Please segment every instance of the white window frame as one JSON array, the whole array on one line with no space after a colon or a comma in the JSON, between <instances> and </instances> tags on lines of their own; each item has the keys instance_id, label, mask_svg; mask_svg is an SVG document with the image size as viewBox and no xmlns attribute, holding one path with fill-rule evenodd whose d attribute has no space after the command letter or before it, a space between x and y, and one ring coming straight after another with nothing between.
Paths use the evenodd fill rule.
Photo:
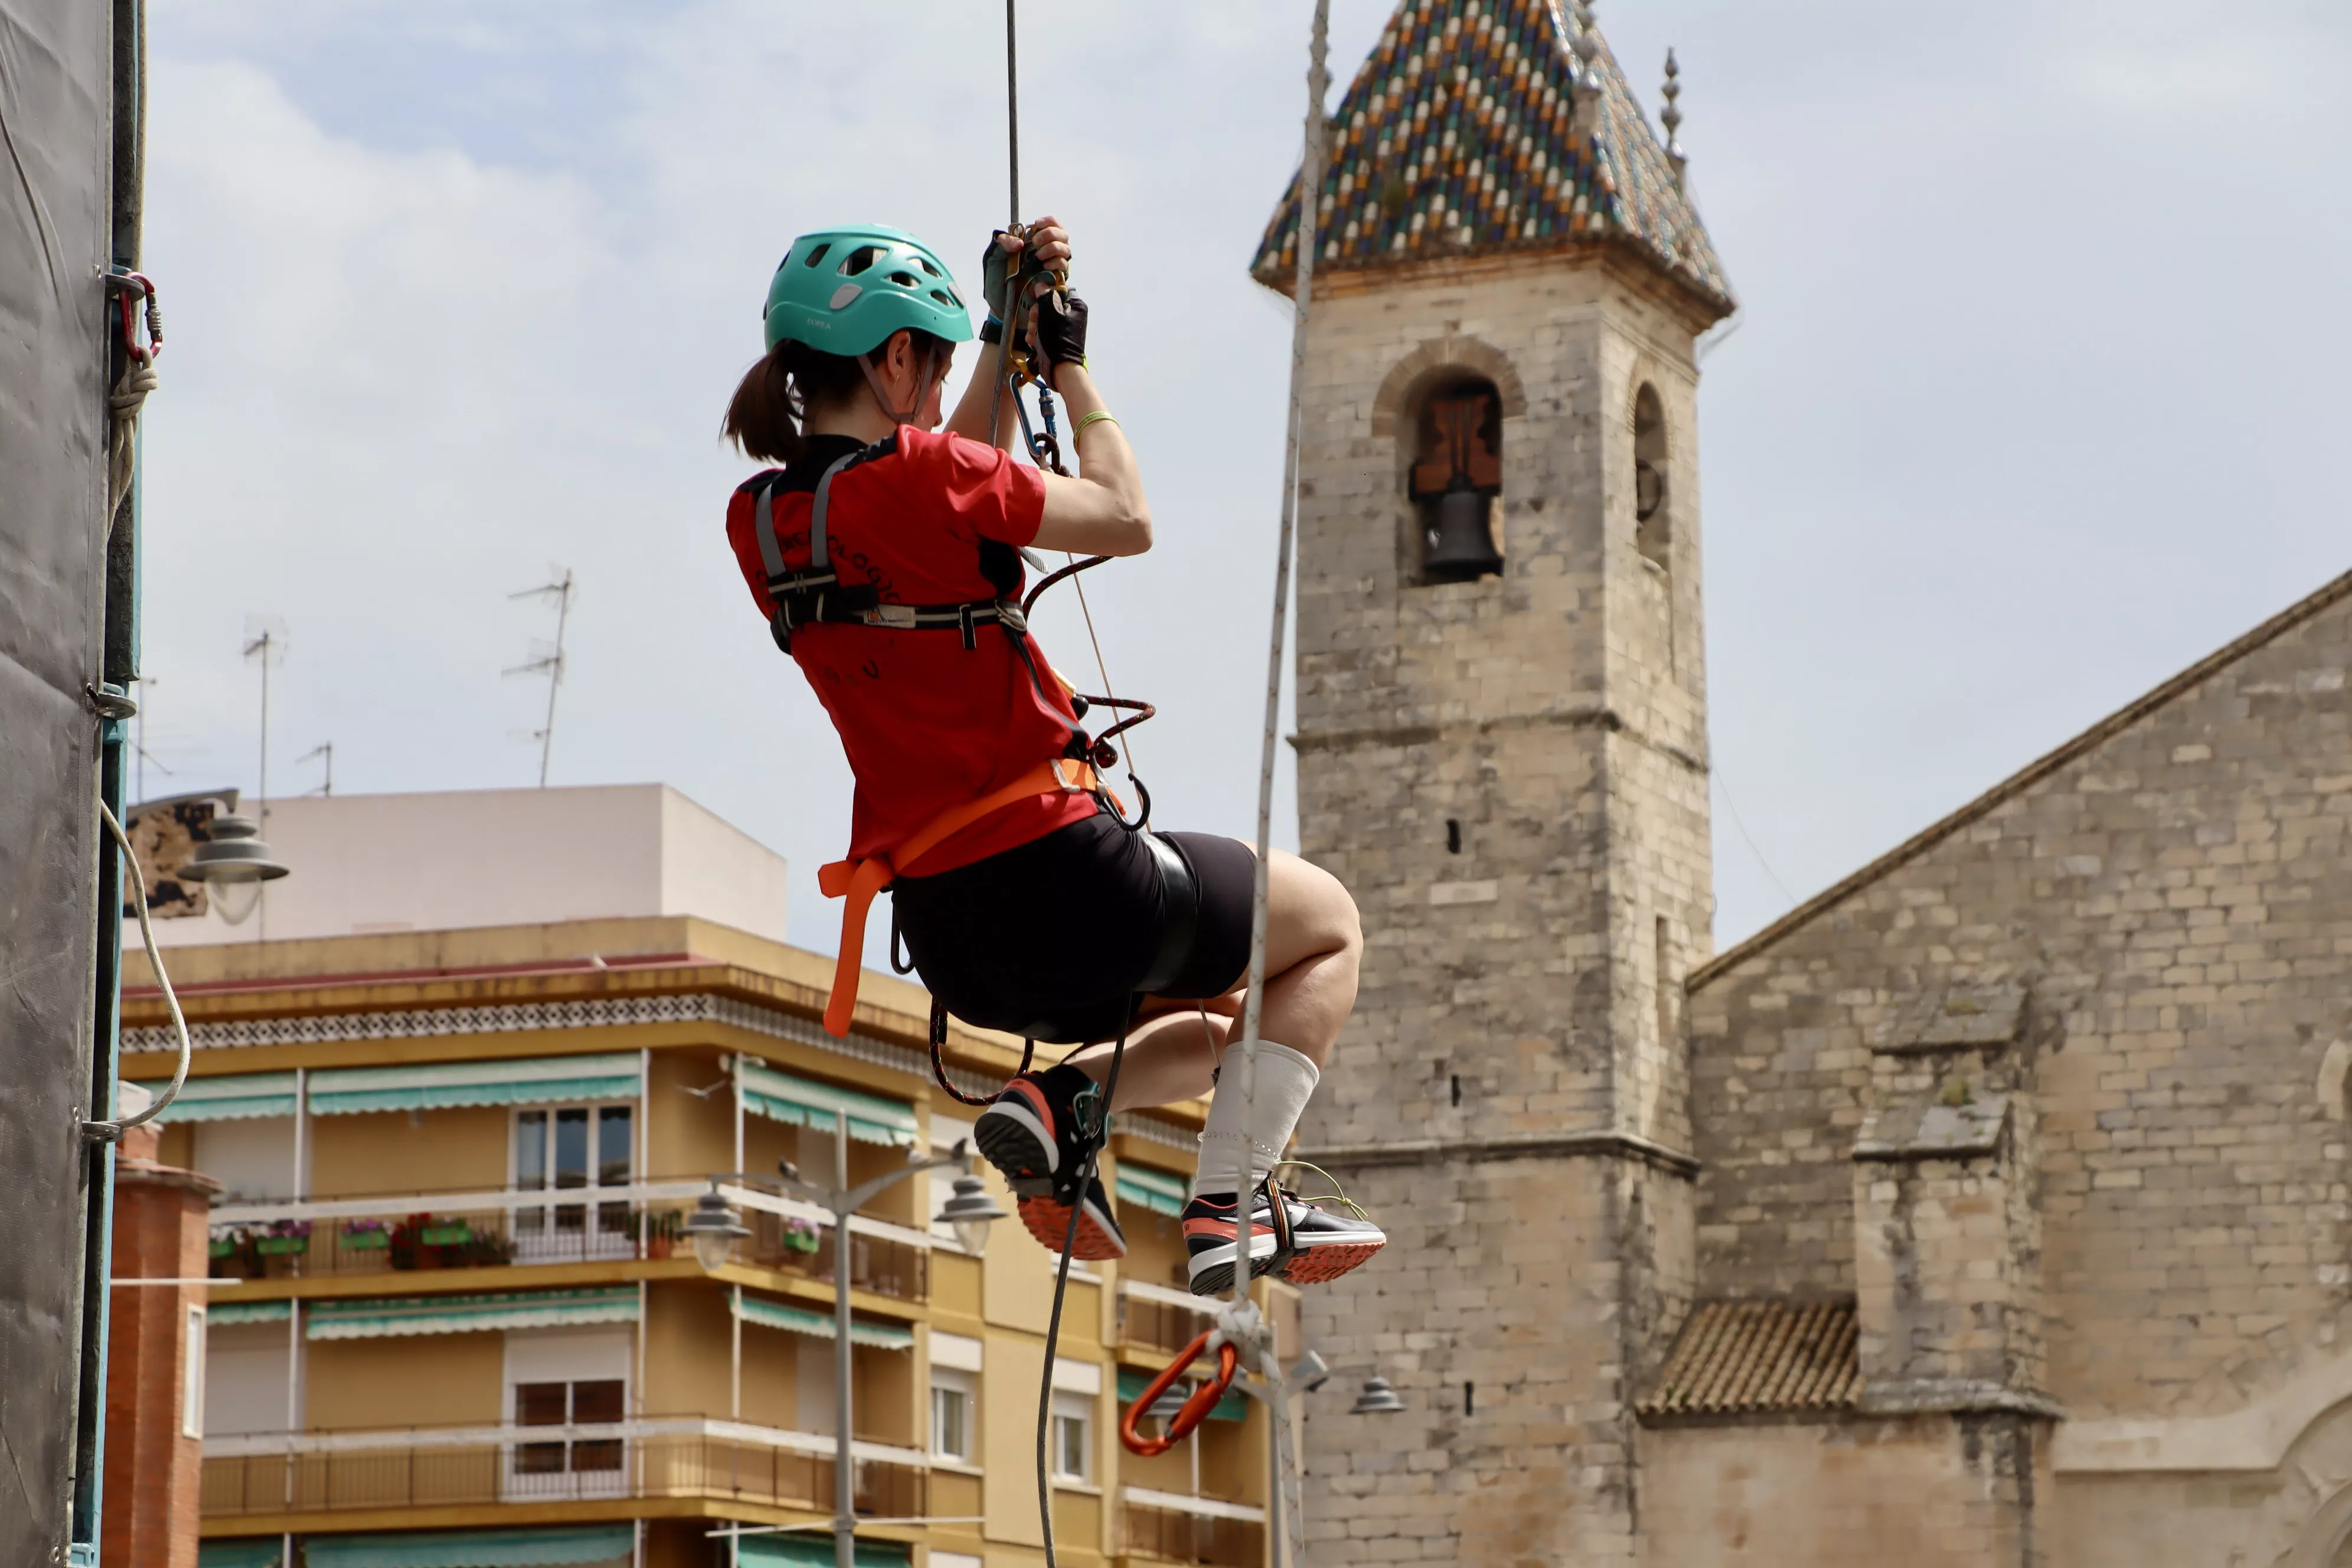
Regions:
<instances>
[{"instance_id":1,"label":"white window frame","mask_svg":"<svg viewBox=\"0 0 2352 1568\"><path fill-rule=\"evenodd\" d=\"M930 1370L930 1431L929 1447L932 1458L961 1465L972 1465L977 1448L978 1405L978 1379L971 1372L934 1364ZM941 1395L950 1394L961 1401L962 1411L962 1444L961 1449L946 1447L940 1419Z\"/></svg>"},{"instance_id":2,"label":"white window frame","mask_svg":"<svg viewBox=\"0 0 2352 1568\"><path fill-rule=\"evenodd\" d=\"M626 1224L617 1232L607 1229L594 1194L616 1190L603 1184L597 1156L604 1110L627 1109L631 1118L627 1156L630 1169L620 1186L633 1185L637 1179L645 1110L640 1100L620 1098L516 1106L509 1110L509 1191L549 1195L549 1201L513 1210L510 1230L518 1243L517 1262L575 1259L530 1258L530 1237L553 1236L562 1228L551 1223L558 1207L585 1207L580 1261L610 1260L634 1256L636 1243ZM588 1117L590 1186L575 1189L555 1188L556 1116L569 1110L583 1110ZM520 1124L526 1114L543 1117L542 1187L523 1189L520 1181ZM558 1193L577 1193L581 1196L555 1202ZM558 1243L555 1252L568 1251Z\"/></svg>"},{"instance_id":3,"label":"white window frame","mask_svg":"<svg viewBox=\"0 0 2352 1568\"><path fill-rule=\"evenodd\" d=\"M1097 1402L1096 1396L1056 1391L1051 1404L1052 1426L1048 1458L1054 1481L1091 1485L1095 1465L1095 1425ZM1080 1468L1074 1471L1065 1467L1068 1428L1074 1425L1078 1428Z\"/></svg>"},{"instance_id":4,"label":"white window frame","mask_svg":"<svg viewBox=\"0 0 2352 1568\"><path fill-rule=\"evenodd\" d=\"M205 1384L207 1341L207 1310L204 1305L190 1303L185 1308L183 1330L183 1355L179 1432L184 1437L201 1439L204 1435Z\"/></svg>"}]
</instances>

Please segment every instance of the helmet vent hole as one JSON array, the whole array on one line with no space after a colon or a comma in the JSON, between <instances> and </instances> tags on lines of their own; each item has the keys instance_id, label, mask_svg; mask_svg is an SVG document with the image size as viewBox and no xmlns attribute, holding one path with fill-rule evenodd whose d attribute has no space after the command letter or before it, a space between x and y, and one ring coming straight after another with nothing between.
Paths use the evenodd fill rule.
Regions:
<instances>
[{"instance_id":1,"label":"helmet vent hole","mask_svg":"<svg viewBox=\"0 0 2352 1568\"><path fill-rule=\"evenodd\" d=\"M925 273L934 278L941 276L939 270L929 259L918 256L916 259L918 264Z\"/></svg>"},{"instance_id":2,"label":"helmet vent hole","mask_svg":"<svg viewBox=\"0 0 2352 1568\"><path fill-rule=\"evenodd\" d=\"M837 269L840 274L850 277L860 274L871 268L884 254L884 247L873 244L856 247L847 254Z\"/></svg>"},{"instance_id":3,"label":"helmet vent hole","mask_svg":"<svg viewBox=\"0 0 2352 1568\"><path fill-rule=\"evenodd\" d=\"M888 279L891 283L903 288L917 288L919 280L911 274L904 271L890 274Z\"/></svg>"},{"instance_id":4,"label":"helmet vent hole","mask_svg":"<svg viewBox=\"0 0 2352 1568\"><path fill-rule=\"evenodd\" d=\"M961 302L941 289L934 289L929 291L929 297L943 305L952 308L961 308Z\"/></svg>"},{"instance_id":5,"label":"helmet vent hole","mask_svg":"<svg viewBox=\"0 0 2352 1568\"><path fill-rule=\"evenodd\" d=\"M811 268L818 266L831 248L830 241L820 243L814 247L805 258L804 265Z\"/></svg>"}]
</instances>

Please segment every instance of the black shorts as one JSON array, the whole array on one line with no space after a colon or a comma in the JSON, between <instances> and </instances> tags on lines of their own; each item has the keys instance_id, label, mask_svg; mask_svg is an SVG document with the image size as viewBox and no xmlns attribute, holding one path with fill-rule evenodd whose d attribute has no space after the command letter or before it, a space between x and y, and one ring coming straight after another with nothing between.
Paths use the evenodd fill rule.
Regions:
<instances>
[{"instance_id":1,"label":"black shorts","mask_svg":"<svg viewBox=\"0 0 2352 1568\"><path fill-rule=\"evenodd\" d=\"M923 982L954 1016L971 1024L1055 1044L1115 1037L1132 1016L1135 991L1160 955L1167 915L1163 872L1144 839L1105 812L999 854L937 876L898 879L892 886L895 923ZM1255 855L1240 842L1211 834L1171 833L1157 836L1178 850L1200 887L1200 910L1193 941L1172 979L1156 989L1163 997L1204 998L1227 994L1243 981L1248 960Z\"/></svg>"}]
</instances>

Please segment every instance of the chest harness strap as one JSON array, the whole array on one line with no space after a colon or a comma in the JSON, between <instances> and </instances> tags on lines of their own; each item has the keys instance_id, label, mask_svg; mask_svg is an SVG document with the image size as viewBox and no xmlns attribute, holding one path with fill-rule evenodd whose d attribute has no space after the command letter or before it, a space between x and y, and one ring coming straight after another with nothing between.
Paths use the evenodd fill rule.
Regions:
<instances>
[{"instance_id":1,"label":"chest harness strap","mask_svg":"<svg viewBox=\"0 0 2352 1568\"><path fill-rule=\"evenodd\" d=\"M770 476L754 495L755 531L772 605L772 634L780 648L789 655L793 633L801 626L820 622L859 625L901 630L956 629L968 650L977 647L976 627L987 624L999 624L1018 646L1028 626L1021 605L1008 596L933 605L885 603L873 584L843 584L828 561L827 525L831 486L837 474L866 454L860 451L838 458L827 468L818 482L811 505L810 568L797 573L787 570L775 531L773 510L776 491L783 477L782 472Z\"/></svg>"},{"instance_id":2,"label":"chest harness strap","mask_svg":"<svg viewBox=\"0 0 2352 1568\"><path fill-rule=\"evenodd\" d=\"M1102 787L1088 764L1054 759L1037 765L1020 778L985 796L947 808L900 843L863 859L848 859L825 865L819 871L820 889L826 898L846 898L835 979L823 1021L827 1032L841 1038L849 1033L861 976L866 921L873 897L895 881L898 864L910 864L953 834L985 816L1022 800L1054 792L1095 792Z\"/></svg>"}]
</instances>

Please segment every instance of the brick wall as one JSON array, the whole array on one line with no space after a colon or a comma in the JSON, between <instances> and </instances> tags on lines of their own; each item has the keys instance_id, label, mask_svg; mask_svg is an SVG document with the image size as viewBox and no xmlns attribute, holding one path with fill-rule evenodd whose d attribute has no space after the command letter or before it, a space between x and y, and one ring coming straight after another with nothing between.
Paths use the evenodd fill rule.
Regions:
<instances>
[{"instance_id":1,"label":"brick wall","mask_svg":"<svg viewBox=\"0 0 2352 1568\"><path fill-rule=\"evenodd\" d=\"M182 1433L189 1310L204 1304L203 1287L117 1287L110 1300L101 1552L108 1568L196 1568L201 1442ZM220 1188L207 1178L133 1156L152 1150L152 1135L127 1149L117 1165L111 1268L115 1279L200 1279L210 1271L206 1247L209 1197Z\"/></svg>"},{"instance_id":2,"label":"brick wall","mask_svg":"<svg viewBox=\"0 0 2352 1568\"><path fill-rule=\"evenodd\" d=\"M1853 1143L1888 1087L1874 1049L1914 1006L1955 984L2019 988L2029 1000L2014 1039L1945 1049L1936 1069L1976 1092L2009 1093L2033 1117L2048 1389L2073 1417L2187 1415L2235 1408L2334 1351L2352 1258L2347 1229L2342 1059L2352 1025L2352 578L2333 585L2031 774L2015 790L1784 931L1735 953L1689 997L1703 1295L1846 1291L1857 1286Z\"/></svg>"}]
</instances>

